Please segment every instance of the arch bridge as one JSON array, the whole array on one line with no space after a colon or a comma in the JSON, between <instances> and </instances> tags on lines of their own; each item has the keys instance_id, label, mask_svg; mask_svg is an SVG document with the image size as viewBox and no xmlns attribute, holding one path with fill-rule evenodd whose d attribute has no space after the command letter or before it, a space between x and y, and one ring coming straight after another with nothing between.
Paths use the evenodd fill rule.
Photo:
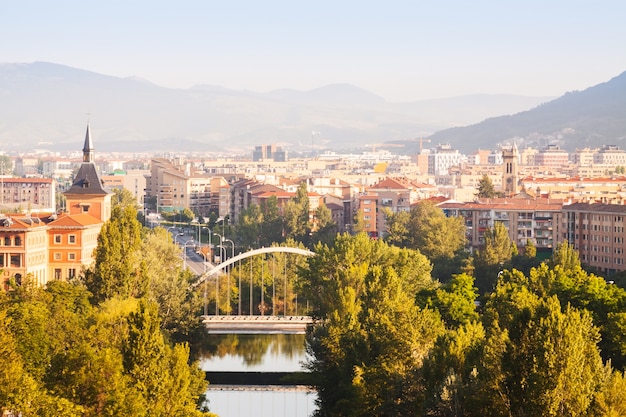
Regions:
<instances>
[{"instance_id":1,"label":"arch bridge","mask_svg":"<svg viewBox=\"0 0 626 417\"><path fill-rule=\"evenodd\" d=\"M313 322L312 318L308 316L266 315L252 315L252 308L249 315L219 315L218 295L219 277L216 277L216 300L215 315L208 315L206 302L207 294L207 285L209 278L223 271L228 267L241 260L255 256L271 253L288 253L306 256L312 256L316 254L309 250L298 248L277 246L257 249L242 253L216 265L206 272L202 274L192 286L194 288L205 283L205 309L203 320L209 333L216 334L224 334L243 333L247 334L264 333L304 333L307 326ZM241 304L241 292L239 296Z\"/></svg>"}]
</instances>

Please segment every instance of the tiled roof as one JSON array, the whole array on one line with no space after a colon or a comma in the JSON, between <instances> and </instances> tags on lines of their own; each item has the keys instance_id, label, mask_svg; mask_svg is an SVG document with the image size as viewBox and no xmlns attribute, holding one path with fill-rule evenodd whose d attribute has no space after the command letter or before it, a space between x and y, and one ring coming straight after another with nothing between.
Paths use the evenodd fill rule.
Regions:
<instances>
[{"instance_id":1,"label":"tiled roof","mask_svg":"<svg viewBox=\"0 0 626 417\"><path fill-rule=\"evenodd\" d=\"M387 178L377 184L367 188L371 189L405 189L409 188L407 185L398 180L391 178Z\"/></svg>"},{"instance_id":2,"label":"tiled roof","mask_svg":"<svg viewBox=\"0 0 626 417\"><path fill-rule=\"evenodd\" d=\"M607 204L595 203L591 204L587 203L575 203L564 206L563 209L565 211L581 211L592 212L605 213L626 214L626 206L617 204Z\"/></svg>"},{"instance_id":3,"label":"tiled roof","mask_svg":"<svg viewBox=\"0 0 626 417\"><path fill-rule=\"evenodd\" d=\"M52 228L59 227L84 227L102 224L102 221L88 214L82 214L66 215L61 216L47 225Z\"/></svg>"}]
</instances>

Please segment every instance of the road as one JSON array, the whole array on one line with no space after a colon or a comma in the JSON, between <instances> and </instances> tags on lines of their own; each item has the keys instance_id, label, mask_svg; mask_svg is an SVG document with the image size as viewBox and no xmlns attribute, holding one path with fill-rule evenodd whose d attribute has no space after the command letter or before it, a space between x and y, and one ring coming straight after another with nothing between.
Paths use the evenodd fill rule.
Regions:
<instances>
[{"instance_id":1,"label":"road","mask_svg":"<svg viewBox=\"0 0 626 417\"><path fill-rule=\"evenodd\" d=\"M196 252L195 250L197 243L193 236L183 234L180 229L173 228L168 230L172 236L175 243L182 248L184 252L180 256L184 261L187 268L197 275L201 275L214 265L209 262L205 262L204 256Z\"/></svg>"}]
</instances>

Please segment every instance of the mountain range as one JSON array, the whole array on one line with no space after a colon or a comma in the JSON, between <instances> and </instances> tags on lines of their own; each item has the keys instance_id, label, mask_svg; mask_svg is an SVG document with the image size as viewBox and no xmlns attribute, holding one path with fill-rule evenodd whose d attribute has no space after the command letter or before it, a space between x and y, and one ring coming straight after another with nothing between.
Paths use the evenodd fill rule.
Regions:
<instances>
[{"instance_id":1,"label":"mountain range","mask_svg":"<svg viewBox=\"0 0 626 417\"><path fill-rule=\"evenodd\" d=\"M498 144L516 142L518 147L529 146L540 148L548 144L555 144L566 150L589 147L593 148L605 145L617 145L622 149L626 149L626 71L608 81L581 91L570 92L558 98L517 114L489 118L479 123L463 127L456 127L439 131L429 137L432 143L449 143L452 147L468 152L478 148L491 149Z\"/></svg>"},{"instance_id":2,"label":"mountain range","mask_svg":"<svg viewBox=\"0 0 626 417\"><path fill-rule=\"evenodd\" d=\"M476 95L398 103L391 103L372 93L349 84L328 85L309 91L277 90L264 93L234 90L206 85L185 89L165 88L138 78L120 78L46 62L27 64L0 64L0 151L20 151L42 148L58 151L75 150L82 137L87 119L91 121L93 136L99 150L129 152L205 152L219 154L249 154L254 145L274 143L292 152L334 150L383 149L386 144L400 144L406 153L418 152L418 138L427 138L429 145L448 144L464 152L493 147L514 141L520 146L543 146L555 143L568 150L610 144L626 148L626 72L604 83L579 91L570 92L558 98L503 95Z\"/></svg>"},{"instance_id":3,"label":"mountain range","mask_svg":"<svg viewBox=\"0 0 626 417\"><path fill-rule=\"evenodd\" d=\"M141 79L109 76L53 63L36 62L26 64L0 63L0 151L23 151L31 149L47 149L55 151L79 150L88 119L97 150L128 152L195 152L249 154L255 145L277 144L292 152L363 149L391 142L404 142L414 147L418 138L432 137L431 143L442 141L478 148L506 139L517 130L503 130L501 135L481 133L493 128L482 127L481 121L497 127L496 121L523 115L525 110L538 115L553 107L552 97L530 97L507 95L476 95L398 103L391 103L372 93L349 84L328 85L310 91L278 90L264 93L232 90L220 87L203 85L187 89L165 88ZM557 99L569 102L577 93ZM468 141L470 129L477 129L477 134ZM462 129L454 127L471 125Z\"/></svg>"}]
</instances>

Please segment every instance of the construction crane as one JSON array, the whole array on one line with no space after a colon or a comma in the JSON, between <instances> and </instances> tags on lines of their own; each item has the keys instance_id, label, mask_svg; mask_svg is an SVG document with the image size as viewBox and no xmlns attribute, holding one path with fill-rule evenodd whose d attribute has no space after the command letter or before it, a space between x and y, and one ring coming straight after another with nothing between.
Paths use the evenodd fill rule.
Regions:
<instances>
[{"instance_id":1,"label":"construction crane","mask_svg":"<svg viewBox=\"0 0 626 417\"><path fill-rule=\"evenodd\" d=\"M429 143L432 141L429 139L423 139L421 136L419 139L419 152L421 155L423 147L423 142L427 142Z\"/></svg>"}]
</instances>

